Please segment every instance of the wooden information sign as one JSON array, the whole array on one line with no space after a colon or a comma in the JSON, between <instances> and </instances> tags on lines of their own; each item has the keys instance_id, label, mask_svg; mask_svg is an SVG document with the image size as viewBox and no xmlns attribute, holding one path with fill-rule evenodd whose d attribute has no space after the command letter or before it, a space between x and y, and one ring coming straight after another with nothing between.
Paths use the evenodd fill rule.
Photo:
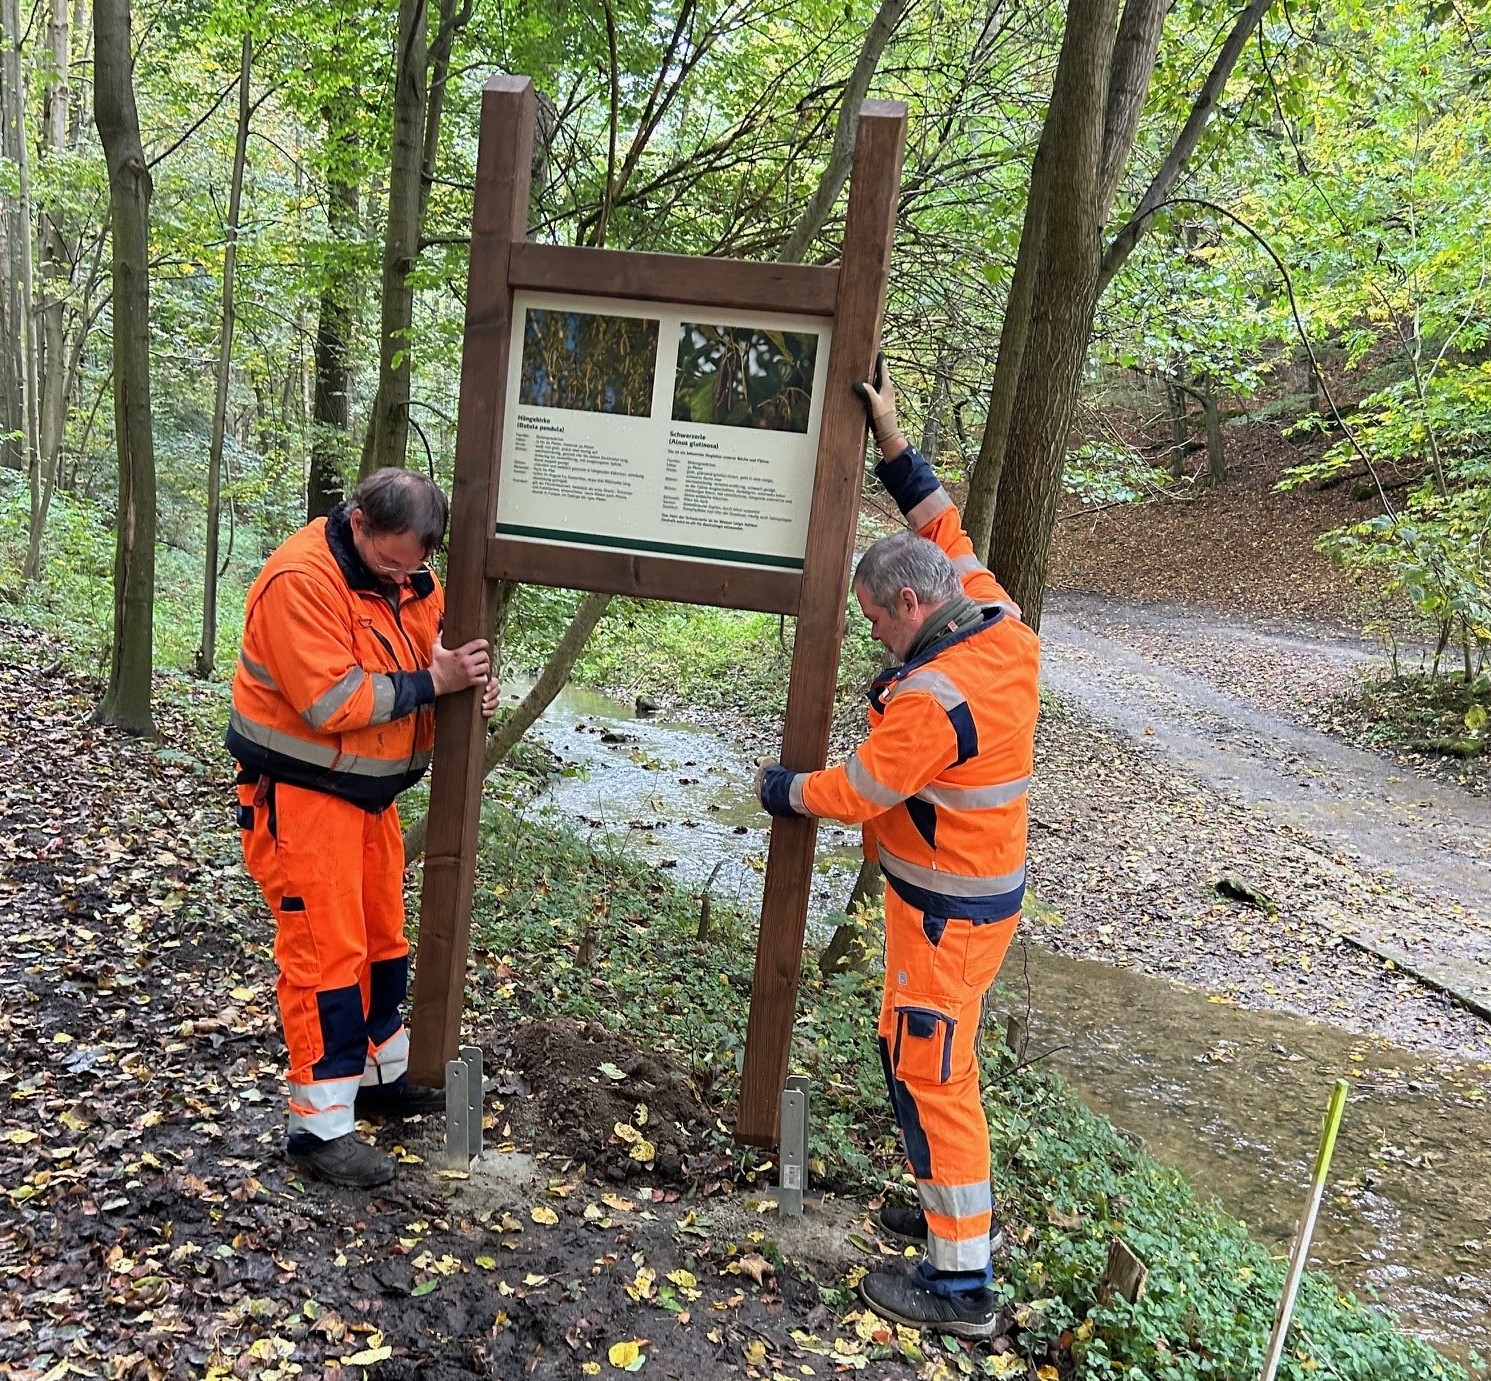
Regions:
<instances>
[{"instance_id":1,"label":"wooden information sign","mask_svg":"<svg viewBox=\"0 0 1491 1381\"><path fill-rule=\"evenodd\" d=\"M905 135L905 105L867 100L861 107L841 259L837 266L784 265L526 243L536 96L528 78L499 75L483 92L451 512L445 642L453 646L488 633L494 584L506 580L785 614L797 618L781 762L799 772L822 767L827 750L859 502L866 423L852 384L869 376L879 343ZM486 727L475 690L440 697L412 1013L410 1078L436 1088L458 1048L473 896ZM747 1144L773 1146L788 1061L816 839L816 821L793 818L772 822L736 1137Z\"/></svg>"}]
</instances>

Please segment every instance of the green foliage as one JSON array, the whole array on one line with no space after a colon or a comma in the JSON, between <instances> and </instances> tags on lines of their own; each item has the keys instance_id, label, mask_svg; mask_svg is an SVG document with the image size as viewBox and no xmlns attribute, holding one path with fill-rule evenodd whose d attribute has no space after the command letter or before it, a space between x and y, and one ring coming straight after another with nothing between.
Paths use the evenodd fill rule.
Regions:
<instances>
[{"instance_id":1,"label":"green foliage","mask_svg":"<svg viewBox=\"0 0 1491 1381\"><path fill-rule=\"evenodd\" d=\"M660 602L618 599L588 644L576 668L576 680L628 694L642 692L698 707L739 710L744 705L764 721L779 720L784 713L796 621L772 615ZM879 650L869 637L868 627L855 605L848 612L839 676L841 700L852 701L880 666ZM535 652L546 645L536 640Z\"/></svg>"},{"instance_id":2,"label":"green foliage","mask_svg":"<svg viewBox=\"0 0 1491 1381\"><path fill-rule=\"evenodd\" d=\"M1091 442L1068 451L1063 476L1066 490L1088 504L1130 503L1162 492L1171 485L1172 479L1167 471L1150 463L1128 446L1114 442Z\"/></svg>"},{"instance_id":3,"label":"green foliage","mask_svg":"<svg viewBox=\"0 0 1491 1381\"><path fill-rule=\"evenodd\" d=\"M1003 1221L1032 1228L1005 1264L1024 1354L1039 1363L1067 1337L1082 1381L1196 1381L1257 1375L1282 1280L1282 1266L1216 1205L1200 1204L1182 1178L1129 1145L1106 1120L1083 1107L1054 1076L1010 1065L1008 1055L989 1049L984 1060L996 1199ZM473 936L478 948L514 969L512 987L502 989L503 1016L565 1014L592 1019L647 1044L689 1074L710 1108L727 1117L739 1084L755 927L725 907L716 908L714 937L697 943L698 901L623 853L594 852L572 835L495 806L486 815ZM858 1195L880 1192L903 1173L874 1041L881 975L848 972L822 979L810 957L803 969L792 1064L814 1080L811 1157L819 1187ZM1281 1375L1291 1381L1322 1375L1345 1381L1463 1381L1465 1373L1314 1273L1306 1277ZM1094 1290L1112 1234L1122 1234L1151 1269L1141 1303L1097 1305ZM589 967L577 963L587 934L594 943Z\"/></svg>"},{"instance_id":4,"label":"green foliage","mask_svg":"<svg viewBox=\"0 0 1491 1381\"><path fill-rule=\"evenodd\" d=\"M1491 546L1491 363L1448 365L1426 380L1399 380L1362 401L1351 421L1354 436L1380 472L1418 474L1397 510L1327 534L1320 543L1346 570L1382 574L1390 591L1404 594L1417 612L1441 631L1441 646L1457 631L1480 650L1474 660L1481 661L1491 643ZM1294 485L1342 473L1360 460L1355 447L1343 439L1313 462L1294 468L1283 483Z\"/></svg>"},{"instance_id":5,"label":"green foliage","mask_svg":"<svg viewBox=\"0 0 1491 1381\"><path fill-rule=\"evenodd\" d=\"M53 503L44 580L25 586L19 580L26 547L30 503L23 476L0 469L0 596L14 604L21 617L58 635L82 669L96 675L107 675L113 614L112 568L114 556L114 515L101 504L85 496L59 492ZM182 670L191 666L200 637L202 577L201 558L196 546L164 545L157 551L155 620L155 663L160 670ZM219 675L225 675L235 659L248 579L258 566L239 561L220 587L217 660Z\"/></svg>"}]
</instances>

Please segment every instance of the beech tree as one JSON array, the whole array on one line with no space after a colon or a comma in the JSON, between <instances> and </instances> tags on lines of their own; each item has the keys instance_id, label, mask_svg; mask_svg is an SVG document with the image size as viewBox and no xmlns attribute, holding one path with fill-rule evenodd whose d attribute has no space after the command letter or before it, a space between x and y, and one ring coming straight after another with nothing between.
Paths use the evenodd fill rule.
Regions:
<instances>
[{"instance_id":1,"label":"beech tree","mask_svg":"<svg viewBox=\"0 0 1491 1381\"><path fill-rule=\"evenodd\" d=\"M109 681L94 719L140 735L153 734L151 701L156 514L156 478L150 390L149 210L153 181L143 151L134 92L129 0L94 0L95 55L94 60L95 118L109 174L113 296L113 391L118 478L117 525L114 570L114 614Z\"/></svg>"},{"instance_id":2,"label":"beech tree","mask_svg":"<svg viewBox=\"0 0 1491 1381\"><path fill-rule=\"evenodd\" d=\"M1060 493L1063 463L1099 296L1118 272L1193 155L1240 53L1273 0L1253 0L1236 16L1169 154L1112 241L1105 246L1103 236L1113 201L1133 149L1171 0L1127 0L1120 18L1117 0L1069 0L1064 35L1049 105L1031 175L1022 234L1001 334L984 435L970 484L965 523L976 547L1035 627L1039 626L1046 576L1046 561Z\"/></svg>"}]
</instances>

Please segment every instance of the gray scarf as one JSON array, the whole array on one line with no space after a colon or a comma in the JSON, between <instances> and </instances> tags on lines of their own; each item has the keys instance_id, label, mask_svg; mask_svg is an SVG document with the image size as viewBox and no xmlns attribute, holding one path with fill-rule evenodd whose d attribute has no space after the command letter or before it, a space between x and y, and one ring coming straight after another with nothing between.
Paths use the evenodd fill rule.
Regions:
<instances>
[{"instance_id":1,"label":"gray scarf","mask_svg":"<svg viewBox=\"0 0 1491 1381\"><path fill-rule=\"evenodd\" d=\"M905 659L909 663L924 653L934 644L951 633L983 621L985 610L984 606L965 595L960 594L936 609L926 622Z\"/></svg>"}]
</instances>

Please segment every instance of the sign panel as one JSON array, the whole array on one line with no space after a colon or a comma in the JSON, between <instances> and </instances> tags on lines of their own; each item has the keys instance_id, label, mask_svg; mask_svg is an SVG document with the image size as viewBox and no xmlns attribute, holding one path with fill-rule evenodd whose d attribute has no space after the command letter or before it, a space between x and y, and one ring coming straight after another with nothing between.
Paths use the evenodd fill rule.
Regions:
<instances>
[{"instance_id":1,"label":"sign panel","mask_svg":"<svg viewBox=\"0 0 1491 1381\"><path fill-rule=\"evenodd\" d=\"M831 341L831 324L822 318L773 316L709 308L520 291L514 295L496 533L511 540L638 551L668 557L798 570L803 566Z\"/></svg>"}]
</instances>

